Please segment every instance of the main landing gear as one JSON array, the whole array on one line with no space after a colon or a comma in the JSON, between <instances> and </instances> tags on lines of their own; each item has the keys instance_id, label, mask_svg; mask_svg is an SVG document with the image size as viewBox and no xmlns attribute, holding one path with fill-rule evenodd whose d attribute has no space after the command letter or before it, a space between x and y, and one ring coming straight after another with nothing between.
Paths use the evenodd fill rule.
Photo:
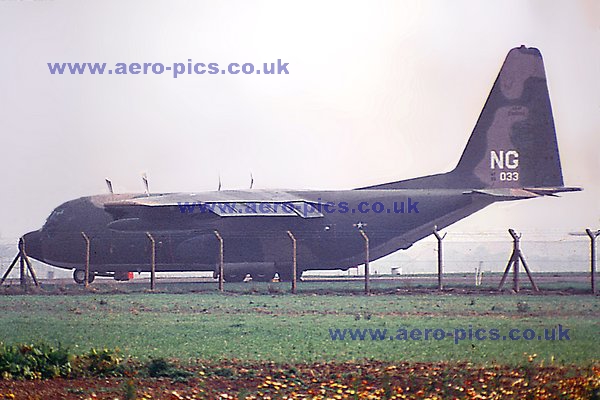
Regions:
<instances>
[{"instance_id":1,"label":"main landing gear","mask_svg":"<svg viewBox=\"0 0 600 400\"><path fill-rule=\"evenodd\" d=\"M73 272L73 278L76 283L82 285L85 283L85 270L79 269L75 269ZM88 283L92 283L94 281L95 277L95 273L91 271L90 270L88 277Z\"/></svg>"}]
</instances>

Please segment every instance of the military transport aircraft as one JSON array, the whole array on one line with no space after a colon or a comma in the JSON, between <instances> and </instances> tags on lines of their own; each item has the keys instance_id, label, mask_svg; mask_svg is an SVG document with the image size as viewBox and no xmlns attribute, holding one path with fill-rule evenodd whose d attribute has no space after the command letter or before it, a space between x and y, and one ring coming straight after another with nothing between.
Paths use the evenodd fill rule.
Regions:
<instances>
[{"instance_id":1,"label":"military transport aircraft","mask_svg":"<svg viewBox=\"0 0 600 400\"><path fill-rule=\"evenodd\" d=\"M230 190L196 193L136 194L112 194L84 197L64 203L54 210L41 229L24 235L26 252L30 256L49 265L74 270L74 279L81 284L85 277L86 246L81 231L91 239L90 281L97 275L111 275L118 279L126 279L130 272L150 271L151 246L147 231L156 239L156 271L216 271L221 256L216 231L222 236L224 245L224 280L241 281L249 274L256 280L270 280L277 273L283 281L292 279L292 245L288 230L297 238L297 271L333 269L346 269L363 263L365 259L362 231L369 237L371 261L407 247L431 234L435 226L442 229L495 202L532 198L581 189L564 186L551 107L542 58L538 49L521 46L509 52L457 166L450 172L348 190L331 191L261 190Z\"/></svg>"}]
</instances>

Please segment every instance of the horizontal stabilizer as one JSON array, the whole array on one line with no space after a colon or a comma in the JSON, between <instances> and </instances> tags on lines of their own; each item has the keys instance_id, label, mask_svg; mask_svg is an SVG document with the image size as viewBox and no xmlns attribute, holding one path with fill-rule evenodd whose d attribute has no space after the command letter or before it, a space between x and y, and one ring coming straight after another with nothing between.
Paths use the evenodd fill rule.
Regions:
<instances>
[{"instance_id":1,"label":"horizontal stabilizer","mask_svg":"<svg viewBox=\"0 0 600 400\"><path fill-rule=\"evenodd\" d=\"M480 194L495 197L500 199L498 200L507 200L522 199L540 197L538 194L528 191L524 189L508 188L500 188L496 189L484 189L474 190L464 193L469 194Z\"/></svg>"},{"instance_id":2,"label":"horizontal stabilizer","mask_svg":"<svg viewBox=\"0 0 600 400\"><path fill-rule=\"evenodd\" d=\"M575 187L543 187L541 188L527 188L523 189L534 193L535 193L539 195L543 195L554 196L558 193L567 192L572 192L581 191L582 189L583 188Z\"/></svg>"},{"instance_id":3,"label":"horizontal stabilizer","mask_svg":"<svg viewBox=\"0 0 600 400\"><path fill-rule=\"evenodd\" d=\"M500 198L504 200L521 199L532 198L544 196L556 196L557 193L564 192L580 191L582 188L570 187L560 187L556 188L507 188L485 189L480 189L464 192L467 194L475 193Z\"/></svg>"}]
</instances>

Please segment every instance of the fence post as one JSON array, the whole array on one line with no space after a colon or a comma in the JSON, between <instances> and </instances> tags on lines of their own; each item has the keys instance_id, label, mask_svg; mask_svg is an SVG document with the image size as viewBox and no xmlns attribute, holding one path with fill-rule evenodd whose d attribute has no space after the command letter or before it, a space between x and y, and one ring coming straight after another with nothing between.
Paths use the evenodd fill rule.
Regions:
<instances>
[{"instance_id":1,"label":"fence post","mask_svg":"<svg viewBox=\"0 0 600 400\"><path fill-rule=\"evenodd\" d=\"M87 288L89 287L89 283L90 263L90 241L89 237L84 233L86 232L80 232L83 237L86 243L86 255L85 268L84 287Z\"/></svg>"},{"instance_id":2,"label":"fence post","mask_svg":"<svg viewBox=\"0 0 600 400\"><path fill-rule=\"evenodd\" d=\"M444 238L445 238L447 233L446 233L442 236L438 233L437 228L435 225L433 233L435 236L437 240L438 246L438 290L442 291L443 289L443 284L442 280L443 272L443 249L442 242Z\"/></svg>"},{"instance_id":3,"label":"fence post","mask_svg":"<svg viewBox=\"0 0 600 400\"><path fill-rule=\"evenodd\" d=\"M292 240L293 252L292 276L292 283L291 290L293 294L296 294L297 284L297 242L295 237L292 232L288 230L287 233L291 240Z\"/></svg>"},{"instance_id":4,"label":"fence post","mask_svg":"<svg viewBox=\"0 0 600 400\"><path fill-rule=\"evenodd\" d=\"M146 232L146 234L149 239L151 243L151 268L150 287L151 291L155 291L155 273L156 251L156 247L155 240L151 234L152 233Z\"/></svg>"},{"instance_id":5,"label":"fence post","mask_svg":"<svg viewBox=\"0 0 600 400\"><path fill-rule=\"evenodd\" d=\"M225 291L224 290L224 253L223 255L224 248L223 239L219 232L216 229L214 232L219 242L219 273L218 290L221 292Z\"/></svg>"},{"instance_id":6,"label":"fence post","mask_svg":"<svg viewBox=\"0 0 600 400\"><path fill-rule=\"evenodd\" d=\"M588 228L586 232L590 238L590 266L591 290L592 294L596 293L595 281L596 265L596 239L600 233L600 231L594 232Z\"/></svg>"},{"instance_id":7,"label":"fence post","mask_svg":"<svg viewBox=\"0 0 600 400\"><path fill-rule=\"evenodd\" d=\"M359 229L360 234L361 234L365 241L365 268L364 293L368 295L370 292L370 280L369 261L370 257L369 252L369 239L367 235L364 231L363 229Z\"/></svg>"}]
</instances>

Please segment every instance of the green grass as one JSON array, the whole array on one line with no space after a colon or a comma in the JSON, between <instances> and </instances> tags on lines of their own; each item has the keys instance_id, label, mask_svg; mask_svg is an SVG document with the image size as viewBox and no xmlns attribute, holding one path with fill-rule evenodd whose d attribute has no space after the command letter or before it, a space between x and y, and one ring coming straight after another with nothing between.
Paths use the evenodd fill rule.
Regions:
<instances>
[{"instance_id":1,"label":"green grass","mask_svg":"<svg viewBox=\"0 0 600 400\"><path fill-rule=\"evenodd\" d=\"M478 364L497 363L518 365L527 362L527 355L537 354L536 362L585 365L600 360L598 337L600 330L600 299L593 296L555 296L507 295L503 296L427 295L395 296L314 295L188 294L137 294L54 296L35 295L23 296L0 296L0 341L8 343L46 342L68 346L83 353L91 348L120 348L123 354L145 359L149 357L173 357L183 361L231 359L290 362L337 361L368 359L396 361L468 361ZM457 328L498 328L504 335L512 328L550 328L560 324L570 329L571 341L461 341L457 346L450 337L440 341L331 341L328 328L384 328L393 336L400 327L412 329L440 328L451 331Z\"/></svg>"},{"instance_id":2,"label":"green grass","mask_svg":"<svg viewBox=\"0 0 600 400\"><path fill-rule=\"evenodd\" d=\"M408 274L399 276L383 275L373 276L370 283L371 291L377 294L387 294L421 292L437 289L437 274ZM298 283L298 294L361 294L364 290L364 282L362 277L357 276L339 275L325 282L323 276L318 277L305 274L306 280ZM534 275L537 284L542 292L554 292L558 294L590 294L589 273L580 272L574 273L547 273L539 272ZM446 291L477 293L497 292L502 273L489 273L484 276L482 285L477 288L474 284L474 275L470 273L446 273L443 278ZM168 278L159 275L156 286L160 292L181 294L190 293L215 293L217 289L217 281L209 278L192 278L178 279ZM149 278L146 274L142 280L136 275L136 281L124 283L105 278L97 278L91 287L96 294L137 293L145 293L149 287ZM225 290L230 293L249 294L281 294L290 292L290 283L268 283L255 282L233 283L225 282ZM46 280L41 283L45 294L84 294L88 293L82 286L68 280ZM20 293L18 280L9 281L0 288L0 295ZM527 292L532 290L526 275L522 272L520 288ZM507 279L504 290L510 293L513 283L511 274Z\"/></svg>"}]
</instances>

